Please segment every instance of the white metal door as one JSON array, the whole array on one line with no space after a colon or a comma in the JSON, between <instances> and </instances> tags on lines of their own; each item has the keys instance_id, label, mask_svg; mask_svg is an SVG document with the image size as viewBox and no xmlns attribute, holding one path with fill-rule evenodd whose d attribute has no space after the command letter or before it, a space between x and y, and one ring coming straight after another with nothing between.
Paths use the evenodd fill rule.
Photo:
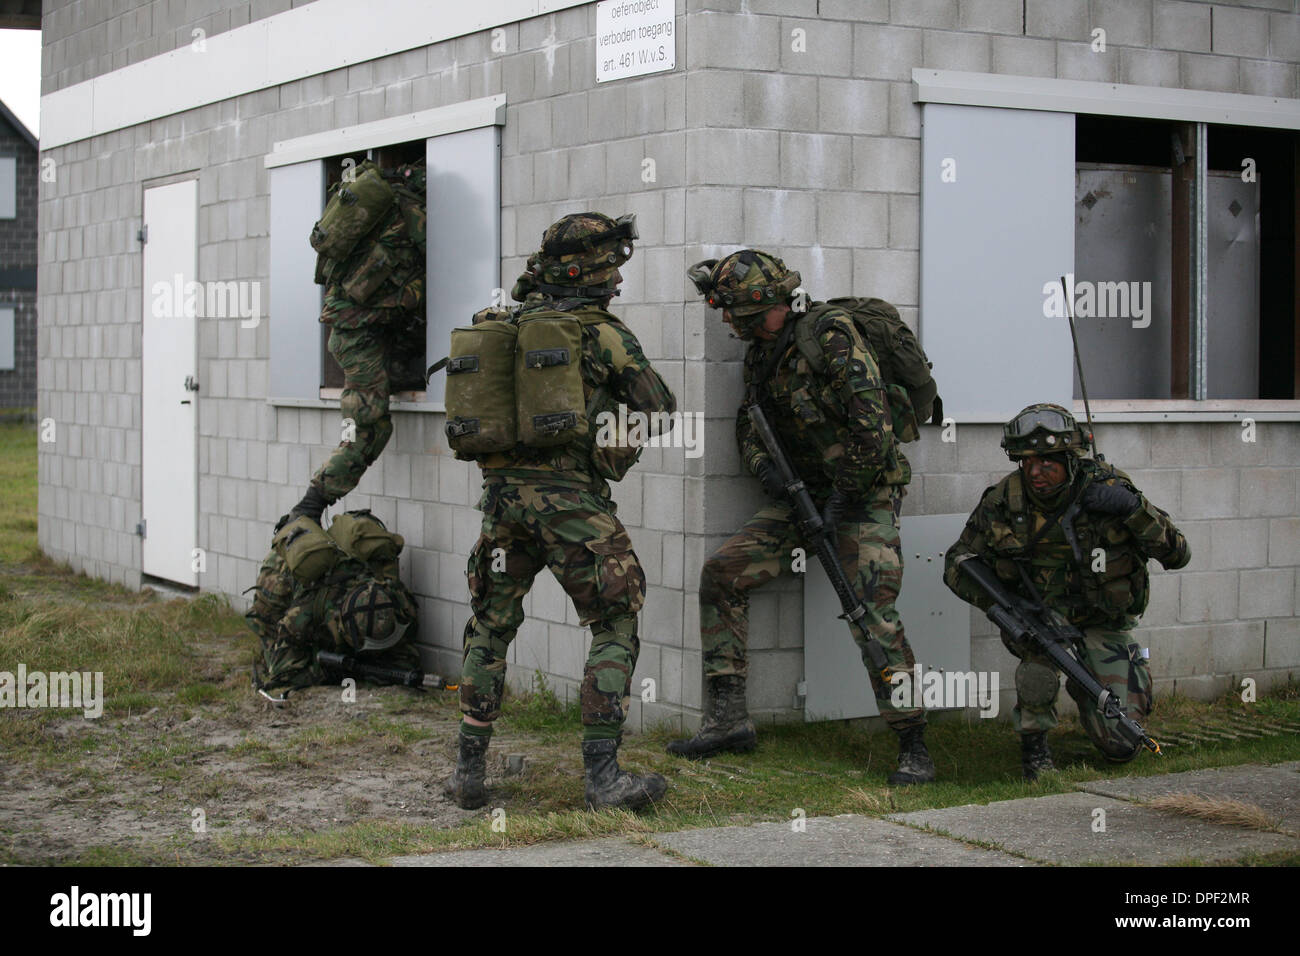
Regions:
<instances>
[{"instance_id":1,"label":"white metal door","mask_svg":"<svg viewBox=\"0 0 1300 956\"><path fill-rule=\"evenodd\" d=\"M968 516L964 514L907 516L900 520L900 540L904 566L903 583L895 606L903 621L906 636L924 673L932 671L970 671L970 609L943 584L944 553L960 535ZM846 622L839 618L840 603L818 560L810 554L804 584L805 717L809 721L877 716L879 712L858 648L850 634Z\"/></svg>"},{"instance_id":2,"label":"white metal door","mask_svg":"<svg viewBox=\"0 0 1300 956\"><path fill-rule=\"evenodd\" d=\"M146 230L143 258L142 323L142 515L144 519L143 573L191 586L199 584L193 553L197 545L197 396L196 311L185 304L193 298L197 252L197 180L189 180L145 190L143 222Z\"/></svg>"}]
</instances>

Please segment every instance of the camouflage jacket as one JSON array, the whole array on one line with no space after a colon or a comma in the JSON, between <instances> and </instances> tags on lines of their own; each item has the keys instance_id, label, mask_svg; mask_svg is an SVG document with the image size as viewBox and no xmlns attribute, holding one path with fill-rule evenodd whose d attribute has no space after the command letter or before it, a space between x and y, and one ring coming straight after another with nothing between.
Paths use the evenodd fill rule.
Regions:
<instances>
[{"instance_id":1,"label":"camouflage jacket","mask_svg":"<svg viewBox=\"0 0 1300 956\"><path fill-rule=\"evenodd\" d=\"M1086 458L1059 509L1049 512L1032 499L1018 469L985 491L959 539L946 553L945 582L961 599L987 610L991 603L986 594L957 569L962 559L980 556L1016 594L1032 599L1016 565L1022 566L1045 603L1077 626L1130 627L1147 606L1149 595L1148 558L1157 559L1165 569L1183 568L1191 558L1188 543L1166 513L1143 496L1124 472ZM1076 561L1057 514L1090 483L1121 484L1139 497L1139 508L1128 517L1080 511L1073 522L1083 561Z\"/></svg>"},{"instance_id":2,"label":"camouflage jacket","mask_svg":"<svg viewBox=\"0 0 1300 956\"><path fill-rule=\"evenodd\" d=\"M769 395L770 421L798 473L815 497L827 497L833 485L843 491L851 501L864 499L877 485L907 485L911 476L910 465L893 436L884 383L875 357L846 311L831 308L815 318L818 341L827 360L826 372L818 378L798 349L792 333L773 343L754 341L744 359L745 400L738 414L736 430L742 461L756 475L760 464L770 456L754 431L746 413L757 385ZM783 349L766 384L757 382L776 348ZM786 322L815 321L792 312Z\"/></svg>"},{"instance_id":3,"label":"camouflage jacket","mask_svg":"<svg viewBox=\"0 0 1300 956\"><path fill-rule=\"evenodd\" d=\"M535 311L556 310L581 316L601 316L603 321L582 323L583 354L580 367L588 414L587 439L554 448L527 448L519 446L511 451L486 455L478 460L485 476L587 487L607 496L610 492L605 478L619 479L639 457L641 448L603 447L596 441L602 411L617 415L620 402L630 412L641 412L648 416L671 415L676 409L676 398L644 354L634 333L621 321L588 298L555 299L540 293L530 293L515 314L521 316Z\"/></svg>"},{"instance_id":4,"label":"camouflage jacket","mask_svg":"<svg viewBox=\"0 0 1300 956\"><path fill-rule=\"evenodd\" d=\"M321 321L343 328L353 328L374 321L374 316L367 314L369 310L390 309L418 312L424 308L427 220L424 166L400 166L401 181L389 181L398 200L344 261L324 260L318 264L317 281L327 285L327 298L336 306L322 313ZM367 311L345 310L343 305L363 306Z\"/></svg>"}]
</instances>

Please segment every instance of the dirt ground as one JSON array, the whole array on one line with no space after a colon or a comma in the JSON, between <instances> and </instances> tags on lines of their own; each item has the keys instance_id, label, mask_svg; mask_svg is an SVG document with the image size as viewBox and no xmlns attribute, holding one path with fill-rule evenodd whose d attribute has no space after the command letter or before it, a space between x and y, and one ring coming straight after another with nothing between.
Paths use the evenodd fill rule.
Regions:
<instances>
[{"instance_id":1,"label":"dirt ground","mask_svg":"<svg viewBox=\"0 0 1300 956\"><path fill-rule=\"evenodd\" d=\"M0 761L0 844L11 862L48 863L78 859L91 850L119 850L128 858L147 846L183 862L236 861L244 854L210 838L218 835L303 833L373 819L449 828L481 813L461 810L441 794L439 784L452 770L458 718L454 691L419 692L407 688L358 686L354 702L345 702L340 687L314 687L296 692L279 708L257 696L248 685L247 668L238 666L230 650L208 663L209 677L231 692L203 704L168 703L137 714L86 719L80 714L47 722L41 755L34 761ZM502 735L490 752L489 777L503 778L511 740ZM11 710L5 719L23 719L29 715Z\"/></svg>"}]
</instances>

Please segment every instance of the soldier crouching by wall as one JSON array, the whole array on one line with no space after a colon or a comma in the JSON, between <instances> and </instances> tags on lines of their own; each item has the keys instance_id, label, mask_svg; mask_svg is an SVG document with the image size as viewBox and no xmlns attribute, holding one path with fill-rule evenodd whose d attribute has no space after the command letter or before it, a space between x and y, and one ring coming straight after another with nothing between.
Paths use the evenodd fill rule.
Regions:
<instances>
[{"instance_id":1,"label":"soldier crouching by wall","mask_svg":"<svg viewBox=\"0 0 1300 956\"><path fill-rule=\"evenodd\" d=\"M1152 682L1148 661L1131 633L1149 599L1148 559L1155 558L1167 569L1183 568L1190 561L1190 546L1166 513L1148 501L1124 473L1088 455L1091 437L1063 407L1051 404L1030 405L1004 426L1003 448L1019 468L985 491L958 541L946 553L945 582L960 598L987 611L992 599L959 568L964 561L977 558L994 571L1007 590L1030 602L1041 603L1083 632L1074 656L1112 694L1131 719L1141 722L1152 709ZM1031 642L1012 641L1004 632L1003 643L1021 661L1014 674L1018 701L1013 713L1014 726L1021 739L1023 775L1028 781L1055 769L1047 743L1047 732L1057 724L1055 702L1059 693L1059 673L1050 658ZM1070 681L1066 688L1076 701L1084 731L1106 758L1117 763L1131 760L1141 748L1117 732L1116 721L1099 715L1096 703Z\"/></svg>"},{"instance_id":2,"label":"soldier crouching by wall","mask_svg":"<svg viewBox=\"0 0 1300 956\"><path fill-rule=\"evenodd\" d=\"M308 516L285 517L277 526L272 548L260 568L253 603L244 618L262 643L261 657L254 666L253 684L263 696L279 703L294 689L322 683L343 675L330 673L317 656L322 651L342 654L364 663L417 671L421 665L414 643L417 633L417 603L398 575L398 557L405 542L365 509L337 516L327 532Z\"/></svg>"}]
</instances>

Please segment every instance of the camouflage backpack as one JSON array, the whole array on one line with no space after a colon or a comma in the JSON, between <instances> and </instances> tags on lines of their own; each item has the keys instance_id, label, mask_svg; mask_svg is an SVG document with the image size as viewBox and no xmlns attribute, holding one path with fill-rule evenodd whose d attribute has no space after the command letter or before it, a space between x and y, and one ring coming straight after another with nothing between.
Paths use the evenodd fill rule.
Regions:
<instances>
[{"instance_id":1,"label":"camouflage backpack","mask_svg":"<svg viewBox=\"0 0 1300 956\"><path fill-rule=\"evenodd\" d=\"M937 385L931 374L932 365L909 328L904 324L896 308L884 300L876 298L840 297L821 303L813 303L807 314L795 322L795 342L801 354L815 373L825 373L826 362L816 337L817 320L830 309L841 309L850 315L876 359L885 383L895 438L903 443L920 439L919 425L928 421L940 422L942 418L942 401L937 392Z\"/></svg>"},{"instance_id":2,"label":"camouflage backpack","mask_svg":"<svg viewBox=\"0 0 1300 956\"><path fill-rule=\"evenodd\" d=\"M588 434L587 406L581 373L583 324L610 319L608 313L580 317L547 308L520 316L486 310L475 315L475 325L453 329L446 395L447 422L445 428L450 445L460 458L511 450L519 444L533 449L566 445Z\"/></svg>"},{"instance_id":3,"label":"camouflage backpack","mask_svg":"<svg viewBox=\"0 0 1300 956\"><path fill-rule=\"evenodd\" d=\"M390 289L403 287L424 273L427 218L425 203L425 171L422 164L403 166L393 170L382 170L368 160L359 165L354 180L333 185L323 216L314 226L309 240L318 253L315 280L318 284L339 287L347 298L358 305L368 304L387 283ZM422 282L415 298L423 299Z\"/></svg>"}]
</instances>

